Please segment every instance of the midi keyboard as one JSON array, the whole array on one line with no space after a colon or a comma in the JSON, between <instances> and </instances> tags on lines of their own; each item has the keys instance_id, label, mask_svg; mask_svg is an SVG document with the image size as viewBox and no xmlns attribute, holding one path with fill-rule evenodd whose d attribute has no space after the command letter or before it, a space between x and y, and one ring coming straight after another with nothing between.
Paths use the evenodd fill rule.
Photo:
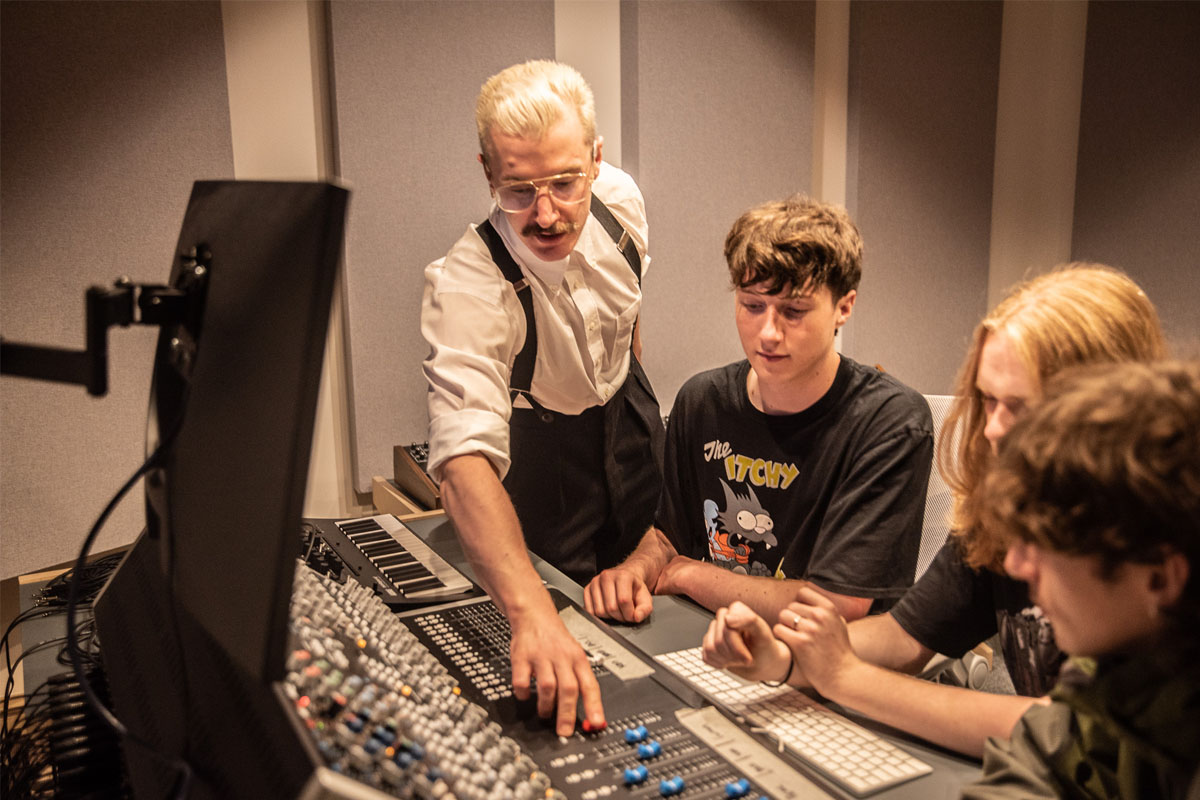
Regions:
<instances>
[{"instance_id":1,"label":"midi keyboard","mask_svg":"<svg viewBox=\"0 0 1200 800\"><path fill-rule=\"evenodd\" d=\"M393 515L381 514L372 516L343 520L314 519L306 521L363 584L375 591L384 602L390 605L428 604L456 598L473 592L475 587L473 583L431 548Z\"/></svg>"}]
</instances>

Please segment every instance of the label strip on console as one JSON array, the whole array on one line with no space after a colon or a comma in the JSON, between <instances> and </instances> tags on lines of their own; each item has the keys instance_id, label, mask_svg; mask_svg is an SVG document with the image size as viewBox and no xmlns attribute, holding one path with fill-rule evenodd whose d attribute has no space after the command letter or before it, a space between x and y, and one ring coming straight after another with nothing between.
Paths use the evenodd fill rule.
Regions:
<instances>
[{"instance_id":1,"label":"label strip on console","mask_svg":"<svg viewBox=\"0 0 1200 800\"><path fill-rule=\"evenodd\" d=\"M624 681L634 680L652 675L656 670L631 653L573 608L569 607L560 610L559 615L567 629L586 651L602 663L614 675Z\"/></svg>"},{"instance_id":2,"label":"label strip on console","mask_svg":"<svg viewBox=\"0 0 1200 800\"><path fill-rule=\"evenodd\" d=\"M678 709L674 715L685 728L741 771L762 788L767 795L775 800L828 800L829 794L798 772L727 718L714 706L706 706L699 709Z\"/></svg>"}]
</instances>

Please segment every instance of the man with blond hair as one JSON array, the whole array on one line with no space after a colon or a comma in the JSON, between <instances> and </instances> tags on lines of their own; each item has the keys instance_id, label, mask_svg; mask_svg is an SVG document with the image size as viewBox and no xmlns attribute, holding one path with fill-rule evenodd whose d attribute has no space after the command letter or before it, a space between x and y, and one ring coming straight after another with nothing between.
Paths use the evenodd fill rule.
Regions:
<instances>
[{"instance_id":1,"label":"man with blond hair","mask_svg":"<svg viewBox=\"0 0 1200 800\"><path fill-rule=\"evenodd\" d=\"M512 630L513 687L518 698L528 697L532 677L537 679L539 713L548 717L557 702L557 730L564 736L571 732L580 695L588 722L603 723L598 686L581 647L569 635L527 554L526 546L580 583L629 553L652 521L660 488L661 416L650 385L639 363L640 282L649 264L644 199L630 176L602 160L591 89L575 69L552 61L531 61L502 70L483 85L476 107L481 162L495 204L485 222L471 226L445 256L427 267L421 329L431 349L423 367L429 386L429 472L440 481L443 501L479 579L509 620Z\"/></svg>"}]
</instances>

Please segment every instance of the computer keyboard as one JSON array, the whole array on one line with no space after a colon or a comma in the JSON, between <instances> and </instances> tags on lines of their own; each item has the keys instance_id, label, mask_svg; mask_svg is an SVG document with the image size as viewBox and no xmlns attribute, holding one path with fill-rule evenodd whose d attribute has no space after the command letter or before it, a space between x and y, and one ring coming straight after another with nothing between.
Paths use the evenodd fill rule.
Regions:
<instances>
[{"instance_id":1,"label":"computer keyboard","mask_svg":"<svg viewBox=\"0 0 1200 800\"><path fill-rule=\"evenodd\" d=\"M790 687L773 687L745 681L726 671L709 666L703 662L700 648L691 648L655 656L658 661L692 685L709 699L777 738L787 749L852 794L863 797L932 772L931 766Z\"/></svg>"}]
</instances>

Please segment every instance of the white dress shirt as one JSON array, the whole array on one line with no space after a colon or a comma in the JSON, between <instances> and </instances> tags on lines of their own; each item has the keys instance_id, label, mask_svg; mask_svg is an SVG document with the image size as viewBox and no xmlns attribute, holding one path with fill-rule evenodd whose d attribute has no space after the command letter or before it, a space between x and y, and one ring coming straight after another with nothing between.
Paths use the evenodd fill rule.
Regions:
<instances>
[{"instance_id":1,"label":"white dress shirt","mask_svg":"<svg viewBox=\"0 0 1200 800\"><path fill-rule=\"evenodd\" d=\"M429 472L440 480L441 465L449 458L468 453L485 454L503 478L510 466L508 425L512 406L508 384L513 362L525 343L525 315L512 284L502 276L472 224L447 255L426 267L421 326L431 350L422 367L428 383ZM590 213L575 247L567 258L552 262L542 261L523 244L500 209L493 205L489 216L530 285L538 328L538 352L531 387L532 396L544 407L567 414L579 414L589 407L605 404L622 385L628 372L632 330L640 310L641 295L637 279L602 224ZM644 199L630 175L603 161L592 189L627 230L642 257L643 277L649 266ZM516 406L529 406L525 397L518 396Z\"/></svg>"}]
</instances>

